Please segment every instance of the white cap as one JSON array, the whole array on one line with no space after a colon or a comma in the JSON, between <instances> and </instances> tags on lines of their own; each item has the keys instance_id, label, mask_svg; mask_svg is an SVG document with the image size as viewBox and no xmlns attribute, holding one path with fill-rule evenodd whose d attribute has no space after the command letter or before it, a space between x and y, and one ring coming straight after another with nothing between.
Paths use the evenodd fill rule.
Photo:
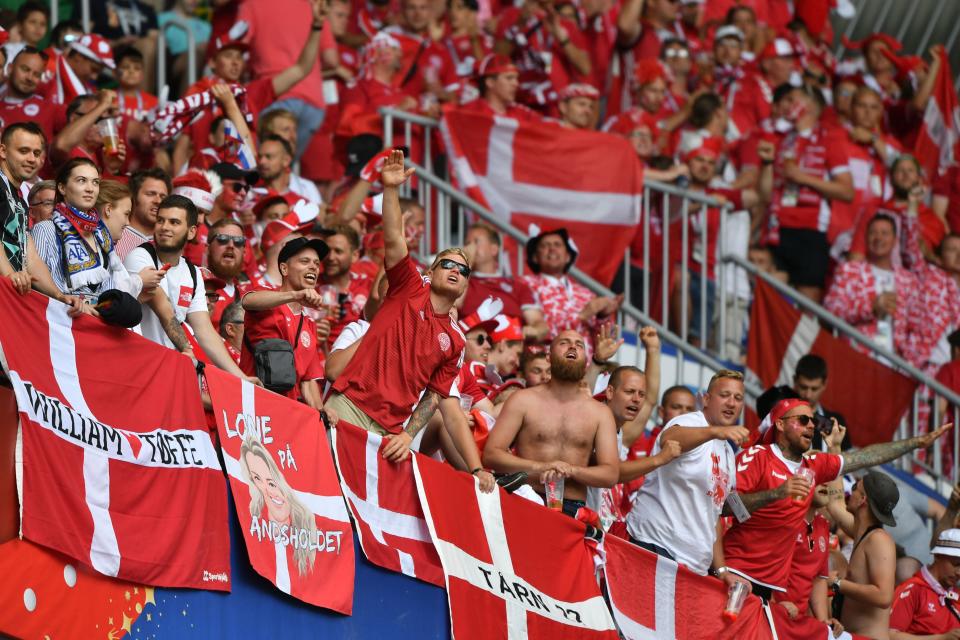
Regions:
<instances>
[{"instance_id":1,"label":"white cap","mask_svg":"<svg viewBox=\"0 0 960 640\"><path fill-rule=\"evenodd\" d=\"M734 25L723 25L716 30L714 37L714 43L718 42L723 39L730 38L736 38L742 43L745 39L741 30Z\"/></svg>"},{"instance_id":2,"label":"white cap","mask_svg":"<svg viewBox=\"0 0 960 640\"><path fill-rule=\"evenodd\" d=\"M930 552L934 555L940 555L960 557L960 529L952 528L942 532L937 539L936 544Z\"/></svg>"}]
</instances>

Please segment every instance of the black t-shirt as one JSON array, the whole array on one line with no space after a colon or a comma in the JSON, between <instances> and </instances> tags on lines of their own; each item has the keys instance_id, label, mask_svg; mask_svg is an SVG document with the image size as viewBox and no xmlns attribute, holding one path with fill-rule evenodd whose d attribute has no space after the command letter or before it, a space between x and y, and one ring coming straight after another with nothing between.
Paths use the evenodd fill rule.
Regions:
<instances>
[{"instance_id":1,"label":"black t-shirt","mask_svg":"<svg viewBox=\"0 0 960 640\"><path fill-rule=\"evenodd\" d=\"M145 36L149 31L158 29L157 15L154 9L148 5L138 0L92 0L90 4L91 19L93 23L93 31L112 41L127 36Z\"/></svg>"}]
</instances>

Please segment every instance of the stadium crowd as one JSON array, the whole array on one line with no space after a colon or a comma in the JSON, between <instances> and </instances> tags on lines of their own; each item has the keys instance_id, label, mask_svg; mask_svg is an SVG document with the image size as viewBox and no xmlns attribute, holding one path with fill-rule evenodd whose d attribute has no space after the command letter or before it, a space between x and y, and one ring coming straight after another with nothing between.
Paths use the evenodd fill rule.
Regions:
<instances>
[{"instance_id":1,"label":"stadium crowd","mask_svg":"<svg viewBox=\"0 0 960 640\"><path fill-rule=\"evenodd\" d=\"M629 140L649 178L676 183L749 213L749 259L960 393L960 170L930 171L928 158L912 156L945 54L937 45L928 59L901 55L901 44L884 33L850 44L851 59L834 59L827 2L700 0L223 0L178 0L162 12L145 0L91 0L91 32L72 19L52 25L46 4L25 0L13 14L1 14L0 273L22 294L34 289L83 313L132 328L146 338L320 410L328 425L343 420L384 436L383 456L399 463L413 450L443 458L491 491L497 485L538 502L563 479L562 512L730 584L746 582L799 637L960 638L956 583L960 576L959 487L946 509L873 467L932 444L948 427L906 440L851 449L844 419L819 404L828 376L822 358L802 357L791 386L771 389L757 402L760 432L741 427L745 392L740 372L720 370L701 395L679 385L660 392L660 340L652 328L638 331L646 367L618 366L620 296L598 296L566 275L579 254L566 228L547 229L526 244L527 275L510 274L498 230L478 220L463 230L466 244L430 254L424 207L399 193L414 178L403 154L423 157L424 148L384 149L379 107L436 117L445 109L462 109L544 123L559 137L574 128ZM627 273L638 296L646 274L706 273L706 291L695 276L686 292L673 285L672 303L715 316L719 206L689 216L689 234L701 255L682 265L675 245L667 255L642 249L680 238L680 218L650 202L649 221L639 224ZM170 84L156 86L157 55L167 55ZM187 83L190 41L196 46L200 80ZM167 31L166 48L158 48L158 29L172 20L187 22ZM931 541L920 516L940 521Z\"/></svg>"}]
</instances>

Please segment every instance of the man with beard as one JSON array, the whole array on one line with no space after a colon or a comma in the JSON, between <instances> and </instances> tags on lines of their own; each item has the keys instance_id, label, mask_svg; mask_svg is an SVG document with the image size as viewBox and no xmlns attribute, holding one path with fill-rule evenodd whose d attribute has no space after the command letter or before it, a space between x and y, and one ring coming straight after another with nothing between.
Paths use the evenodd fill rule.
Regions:
<instances>
[{"instance_id":1,"label":"man with beard","mask_svg":"<svg viewBox=\"0 0 960 640\"><path fill-rule=\"evenodd\" d=\"M401 462L407 458L413 440L439 407L444 425L471 474L477 476L483 491L493 491L494 477L482 467L478 450L461 407L457 382L463 362L464 336L450 316L455 301L464 293L471 270L464 250L450 247L439 253L428 271L429 279L423 278L410 257L404 233L398 189L415 171L403 167L403 151L394 149L382 166L380 180L384 187L383 209L384 265L389 287L385 297L360 345L343 372L334 383L327 403L341 418L384 437L385 444L382 455L390 461Z\"/></svg>"},{"instance_id":2,"label":"man with beard","mask_svg":"<svg viewBox=\"0 0 960 640\"><path fill-rule=\"evenodd\" d=\"M214 327L219 331L222 313L227 306L241 298L248 287L249 282L241 283L239 277L242 272L246 237L240 224L230 219L223 219L212 226L209 231L207 250L207 268L219 279L226 284L216 290L217 300L210 318Z\"/></svg>"},{"instance_id":3,"label":"man with beard","mask_svg":"<svg viewBox=\"0 0 960 640\"><path fill-rule=\"evenodd\" d=\"M320 278L320 284L333 286L337 293L337 306L336 313L331 319L331 327L327 342L332 345L340 334L345 326L360 319L373 283L372 279L363 274L353 271L352 266L359 258L359 235L350 225L334 225L325 239L330 250L323 262L323 271Z\"/></svg>"},{"instance_id":4,"label":"man with beard","mask_svg":"<svg viewBox=\"0 0 960 640\"><path fill-rule=\"evenodd\" d=\"M534 489L543 496L545 483L564 478L563 512L572 517L585 505L588 487L611 487L618 481L619 471L615 421L610 409L584 394L579 385L586 374L586 354L584 340L577 331L565 330L552 341L550 350L551 380L545 384L513 393L504 405L484 449L484 463L499 473L527 472Z\"/></svg>"},{"instance_id":5,"label":"man with beard","mask_svg":"<svg viewBox=\"0 0 960 640\"><path fill-rule=\"evenodd\" d=\"M120 259L124 260L131 251L142 244L152 240L156 222L157 210L160 203L166 198L172 187L170 176L163 170L159 168L153 168L134 173L130 180L129 186L133 196L133 208L128 226L124 230L114 249Z\"/></svg>"},{"instance_id":6,"label":"man with beard","mask_svg":"<svg viewBox=\"0 0 960 640\"><path fill-rule=\"evenodd\" d=\"M143 306L143 319L140 326L142 335L147 339L194 357L192 347L181 326L184 321L189 325L198 345L213 364L229 373L246 378L228 353L221 338L213 328L205 301L205 289L197 267L186 261L181 255L189 238L196 233L198 210L190 200L182 196L168 196L159 204L153 242L134 248L124 261L124 266L130 274L139 274L146 266L167 271L150 299Z\"/></svg>"},{"instance_id":7,"label":"man with beard","mask_svg":"<svg viewBox=\"0 0 960 640\"><path fill-rule=\"evenodd\" d=\"M48 140L53 139L54 123L57 111L54 105L36 93L46 66L46 56L42 51L27 45L14 58L10 66L10 73L3 95L0 99L0 123L4 126L19 122L33 122L40 126Z\"/></svg>"}]
</instances>

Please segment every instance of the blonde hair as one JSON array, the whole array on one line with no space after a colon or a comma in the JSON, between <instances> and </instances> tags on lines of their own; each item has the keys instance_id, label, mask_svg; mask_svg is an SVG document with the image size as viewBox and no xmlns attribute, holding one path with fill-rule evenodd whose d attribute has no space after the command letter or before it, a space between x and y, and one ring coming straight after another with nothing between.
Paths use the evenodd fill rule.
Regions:
<instances>
[{"instance_id":1,"label":"blonde hair","mask_svg":"<svg viewBox=\"0 0 960 640\"><path fill-rule=\"evenodd\" d=\"M455 255L460 256L469 268L471 264L471 261L464 250L459 247L451 247L443 250L437 254L429 270L432 271L437 268L441 260L450 255Z\"/></svg>"},{"instance_id":2,"label":"blonde hair","mask_svg":"<svg viewBox=\"0 0 960 640\"><path fill-rule=\"evenodd\" d=\"M742 383L744 382L744 377L742 373L737 371L726 369L720 369L711 378L707 388L708 393L712 389L713 385L720 380L725 379L730 379L738 381Z\"/></svg>"},{"instance_id":3,"label":"blonde hair","mask_svg":"<svg viewBox=\"0 0 960 640\"><path fill-rule=\"evenodd\" d=\"M102 180L100 184L100 189L96 205L97 210L101 210L105 204L115 205L116 203L125 198L132 198L132 194L129 188L125 184L112 180Z\"/></svg>"},{"instance_id":4,"label":"blonde hair","mask_svg":"<svg viewBox=\"0 0 960 640\"><path fill-rule=\"evenodd\" d=\"M250 454L260 458L268 467L273 478L290 506L292 527L307 530L312 540L316 531L316 521L313 513L297 499L269 452L259 440L249 437L244 440L240 453L240 459L244 477L249 486L251 501L249 507L251 518L259 518L265 506L265 497L252 481L246 455ZM313 570L317 550L308 546L295 548L294 553L298 571L301 576Z\"/></svg>"}]
</instances>

